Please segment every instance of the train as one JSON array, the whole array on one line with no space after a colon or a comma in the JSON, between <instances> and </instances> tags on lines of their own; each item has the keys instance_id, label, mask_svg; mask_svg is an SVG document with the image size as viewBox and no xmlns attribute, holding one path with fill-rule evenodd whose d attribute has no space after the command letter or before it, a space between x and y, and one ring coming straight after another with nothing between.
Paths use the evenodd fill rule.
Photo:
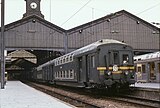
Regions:
<instances>
[{"instance_id":1,"label":"train","mask_svg":"<svg viewBox=\"0 0 160 108\"><path fill-rule=\"evenodd\" d=\"M130 84L134 84L135 82L134 60L133 59L134 54L133 52L133 48L125 43L116 40L110 39L104 39L100 40L83 47L64 55L47 62L33 69L30 73L31 79L35 81L41 82L45 82L58 85L70 86L74 87L95 88L120 88L129 87Z\"/></svg>"},{"instance_id":2,"label":"train","mask_svg":"<svg viewBox=\"0 0 160 108\"><path fill-rule=\"evenodd\" d=\"M135 77L136 82L146 83L150 82L159 83L160 81L160 51L156 51L158 52L151 53L140 55L134 57L135 70L136 74L136 79Z\"/></svg>"}]
</instances>

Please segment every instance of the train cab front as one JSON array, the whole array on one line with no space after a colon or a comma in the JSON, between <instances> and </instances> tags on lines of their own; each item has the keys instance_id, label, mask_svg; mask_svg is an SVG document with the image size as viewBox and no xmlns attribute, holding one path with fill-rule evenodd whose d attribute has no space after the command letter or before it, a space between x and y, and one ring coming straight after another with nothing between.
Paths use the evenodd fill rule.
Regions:
<instances>
[{"instance_id":1,"label":"train cab front","mask_svg":"<svg viewBox=\"0 0 160 108\"><path fill-rule=\"evenodd\" d=\"M112 52L110 51L108 55L108 58L107 56L105 57L106 61L106 63L108 63L108 65L104 70L104 80L103 80L106 87L119 87L117 88L125 87L129 87L130 84L134 84L135 82L134 76L135 74L134 70L133 57L132 51L112 51ZM108 59L108 62L107 61Z\"/></svg>"},{"instance_id":2,"label":"train cab front","mask_svg":"<svg viewBox=\"0 0 160 108\"><path fill-rule=\"evenodd\" d=\"M131 84L134 84L135 83L134 74L134 66L124 66L112 65L114 66L107 68L109 69L105 71L104 76L105 79L104 82L107 87L116 86L120 88L121 87L127 87Z\"/></svg>"}]
</instances>

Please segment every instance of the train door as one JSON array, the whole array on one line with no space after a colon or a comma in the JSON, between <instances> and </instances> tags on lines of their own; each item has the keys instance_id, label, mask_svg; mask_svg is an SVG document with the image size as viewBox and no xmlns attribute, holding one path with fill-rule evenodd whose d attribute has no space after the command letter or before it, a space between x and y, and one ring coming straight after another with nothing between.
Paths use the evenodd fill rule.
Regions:
<instances>
[{"instance_id":1,"label":"train door","mask_svg":"<svg viewBox=\"0 0 160 108\"><path fill-rule=\"evenodd\" d=\"M89 82L94 83L98 82L99 77L98 79L98 73L96 67L96 60L97 62L96 58L96 54L94 53L95 54L88 55L88 72Z\"/></svg>"},{"instance_id":2,"label":"train door","mask_svg":"<svg viewBox=\"0 0 160 108\"><path fill-rule=\"evenodd\" d=\"M84 83L88 82L89 79L88 78L89 73L88 72L88 61L87 63L88 59L88 56L86 55L83 56L78 58L79 66L78 65L79 69L78 67L79 73L79 81Z\"/></svg>"},{"instance_id":3,"label":"train door","mask_svg":"<svg viewBox=\"0 0 160 108\"><path fill-rule=\"evenodd\" d=\"M137 66L136 70L137 68L136 73L137 71L136 75L137 77L137 82L141 82L142 78L142 64L136 64Z\"/></svg>"},{"instance_id":4,"label":"train door","mask_svg":"<svg viewBox=\"0 0 160 108\"><path fill-rule=\"evenodd\" d=\"M82 74L83 76L82 71L82 57L80 57L78 58L78 62L79 66L78 64L79 77L79 81L82 82L82 77L83 79Z\"/></svg>"},{"instance_id":5,"label":"train door","mask_svg":"<svg viewBox=\"0 0 160 108\"><path fill-rule=\"evenodd\" d=\"M50 80L54 81L55 77L54 66L53 64L51 67L52 68L51 71L52 69L51 73L52 77L51 76L52 79Z\"/></svg>"},{"instance_id":6,"label":"train door","mask_svg":"<svg viewBox=\"0 0 160 108\"><path fill-rule=\"evenodd\" d=\"M154 62L150 62L149 64L149 68L150 72L149 70L150 74L150 80L155 80L156 79L155 70L155 63Z\"/></svg>"}]
</instances>

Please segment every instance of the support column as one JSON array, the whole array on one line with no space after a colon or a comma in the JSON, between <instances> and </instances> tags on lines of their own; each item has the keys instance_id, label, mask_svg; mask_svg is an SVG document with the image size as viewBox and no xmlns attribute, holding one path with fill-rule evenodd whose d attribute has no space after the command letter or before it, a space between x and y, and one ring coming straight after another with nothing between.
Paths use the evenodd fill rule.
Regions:
<instances>
[{"instance_id":1,"label":"support column","mask_svg":"<svg viewBox=\"0 0 160 108\"><path fill-rule=\"evenodd\" d=\"M1 89L4 89L5 75L5 60L4 53L5 45L4 32L4 1L6 0L1 0L1 40L0 38L1 42L1 55L0 53L1 57Z\"/></svg>"},{"instance_id":2,"label":"support column","mask_svg":"<svg viewBox=\"0 0 160 108\"><path fill-rule=\"evenodd\" d=\"M64 48L65 54L68 53L68 36L66 32L65 31L64 38Z\"/></svg>"}]
</instances>

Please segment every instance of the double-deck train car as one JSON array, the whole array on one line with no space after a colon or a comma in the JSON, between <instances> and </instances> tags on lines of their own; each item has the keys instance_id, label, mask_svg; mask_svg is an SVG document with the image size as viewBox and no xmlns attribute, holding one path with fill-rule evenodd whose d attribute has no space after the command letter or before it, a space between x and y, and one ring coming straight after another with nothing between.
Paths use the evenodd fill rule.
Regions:
<instances>
[{"instance_id":1,"label":"double-deck train car","mask_svg":"<svg viewBox=\"0 0 160 108\"><path fill-rule=\"evenodd\" d=\"M136 56L134 57L134 61L136 69L136 81L139 82L160 82L160 51L152 53Z\"/></svg>"},{"instance_id":2,"label":"double-deck train car","mask_svg":"<svg viewBox=\"0 0 160 108\"><path fill-rule=\"evenodd\" d=\"M98 88L105 87L103 88L110 87L127 87L131 84L135 84L134 74L135 76L134 68L133 53L133 49L128 45L119 41L110 39L105 39L101 40L81 48L69 53L50 61L42 65L37 67L32 73L33 78L34 80L48 82L56 84L69 86L80 87L86 87L90 88L94 87Z\"/></svg>"}]
</instances>

